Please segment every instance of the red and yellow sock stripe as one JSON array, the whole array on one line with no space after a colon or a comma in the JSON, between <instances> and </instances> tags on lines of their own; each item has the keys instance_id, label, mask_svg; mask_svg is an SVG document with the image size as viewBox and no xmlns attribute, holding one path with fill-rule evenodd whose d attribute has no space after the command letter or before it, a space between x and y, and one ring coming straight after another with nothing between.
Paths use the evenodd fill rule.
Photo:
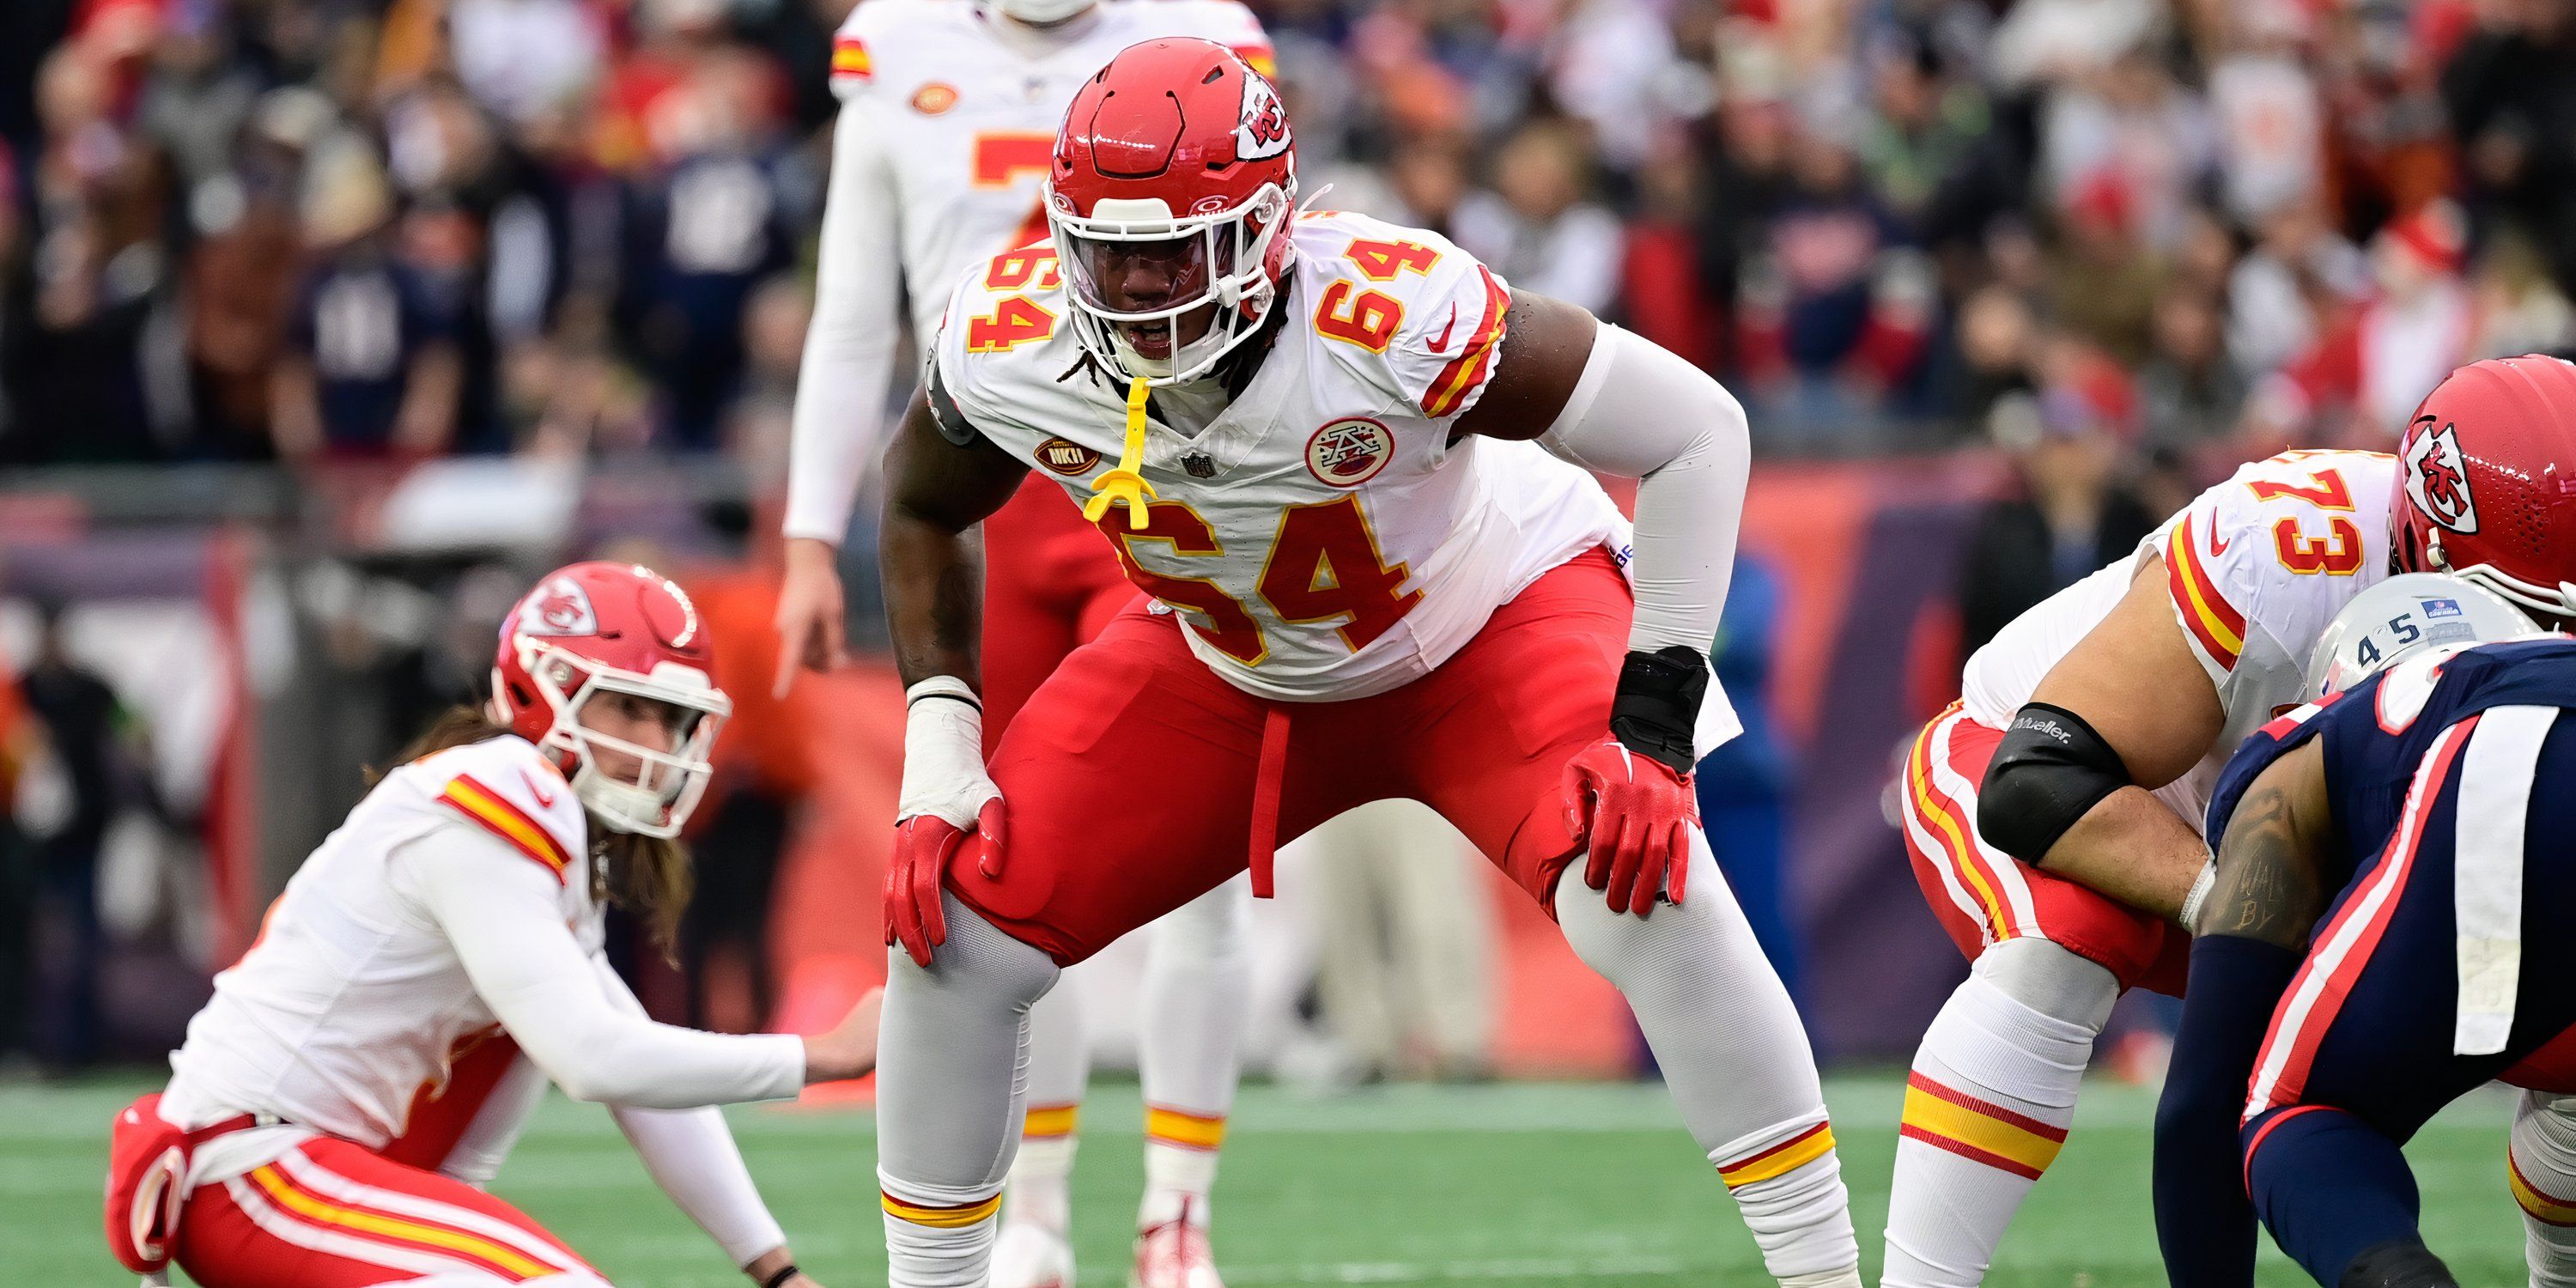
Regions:
<instances>
[{"instance_id":1,"label":"red and yellow sock stripe","mask_svg":"<svg viewBox=\"0 0 2576 1288\"><path fill-rule=\"evenodd\" d=\"M1224 1115L1208 1116L1162 1106L1149 1105L1147 1109L1146 1132L1148 1143L1202 1151L1214 1151L1221 1148L1227 1121Z\"/></svg>"},{"instance_id":2,"label":"red and yellow sock stripe","mask_svg":"<svg viewBox=\"0 0 2576 1288\"><path fill-rule=\"evenodd\" d=\"M1733 1161L1719 1164L1718 1169L1722 1181L1731 1189L1776 1178L1831 1154L1836 1146L1829 1122L1820 1122L1789 1139Z\"/></svg>"},{"instance_id":3,"label":"red and yellow sock stripe","mask_svg":"<svg viewBox=\"0 0 2576 1288\"><path fill-rule=\"evenodd\" d=\"M920 1205L907 1202L881 1190L881 1202L884 1211L889 1215L913 1224L934 1228L949 1229L968 1226L992 1217L998 1212L1001 1202L1000 1193L980 1202L943 1206Z\"/></svg>"},{"instance_id":4,"label":"red and yellow sock stripe","mask_svg":"<svg viewBox=\"0 0 2576 1288\"><path fill-rule=\"evenodd\" d=\"M472 1263L516 1281L557 1275L580 1265L577 1259L567 1258L568 1265L551 1265L507 1244L453 1226L399 1216L344 1203L309 1190L274 1163L255 1168L247 1177L272 1204L306 1222L361 1236L372 1242L425 1250Z\"/></svg>"},{"instance_id":5,"label":"red and yellow sock stripe","mask_svg":"<svg viewBox=\"0 0 2576 1288\"><path fill-rule=\"evenodd\" d=\"M2065 1139L2067 1130L2012 1111L1937 1083L1918 1071L1910 1074L1899 1134L1990 1167L2034 1180L2053 1162Z\"/></svg>"},{"instance_id":6,"label":"red and yellow sock stripe","mask_svg":"<svg viewBox=\"0 0 2576 1288\"><path fill-rule=\"evenodd\" d=\"M1079 1104L1058 1104L1053 1105L1032 1105L1026 1111L1023 1130L1023 1139L1033 1141L1067 1139L1077 1134Z\"/></svg>"},{"instance_id":7,"label":"red and yellow sock stripe","mask_svg":"<svg viewBox=\"0 0 2576 1288\"><path fill-rule=\"evenodd\" d=\"M543 825L498 793L468 775L461 774L449 782L436 800L513 846L554 873L559 881L566 881L571 856Z\"/></svg>"},{"instance_id":8,"label":"red and yellow sock stripe","mask_svg":"<svg viewBox=\"0 0 2576 1288\"><path fill-rule=\"evenodd\" d=\"M2533 1219L2552 1226L2563 1227L2576 1226L2576 1203L2555 1198L2531 1183L2509 1151L2507 1157L2509 1186L2517 1204Z\"/></svg>"}]
</instances>

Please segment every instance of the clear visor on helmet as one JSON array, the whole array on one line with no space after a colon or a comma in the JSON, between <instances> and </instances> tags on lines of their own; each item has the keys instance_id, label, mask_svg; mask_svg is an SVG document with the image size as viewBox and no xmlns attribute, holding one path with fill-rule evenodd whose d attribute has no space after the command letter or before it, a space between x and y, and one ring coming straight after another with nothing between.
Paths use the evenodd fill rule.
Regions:
<instances>
[{"instance_id":1,"label":"clear visor on helmet","mask_svg":"<svg viewBox=\"0 0 2576 1288\"><path fill-rule=\"evenodd\" d=\"M1181 235L1142 240L1083 233L1069 234L1066 240L1072 253L1063 266L1079 301L1105 319L1147 321L1170 317L1173 310L1187 310L1210 300L1214 295L1211 262L1222 272L1231 268L1233 246L1212 226Z\"/></svg>"},{"instance_id":2,"label":"clear visor on helmet","mask_svg":"<svg viewBox=\"0 0 2576 1288\"><path fill-rule=\"evenodd\" d=\"M533 672L540 684L555 689L570 671L583 677L575 692L556 701L557 719L545 742L578 758L571 785L585 806L615 830L665 838L679 833L713 774L709 755L731 703L720 690L663 681L625 671L583 669L578 662L559 668L553 659L542 659Z\"/></svg>"},{"instance_id":3,"label":"clear visor on helmet","mask_svg":"<svg viewBox=\"0 0 2576 1288\"><path fill-rule=\"evenodd\" d=\"M1289 193L1273 184L1236 207L1200 215L1171 218L1159 202L1131 203L1121 218L1104 212L1082 219L1051 205L1049 216L1074 312L1075 332L1085 347L1119 373L1161 385L1194 379L1208 371L1222 355L1258 329L1273 300L1263 264L1272 238L1279 236L1289 210Z\"/></svg>"}]
</instances>

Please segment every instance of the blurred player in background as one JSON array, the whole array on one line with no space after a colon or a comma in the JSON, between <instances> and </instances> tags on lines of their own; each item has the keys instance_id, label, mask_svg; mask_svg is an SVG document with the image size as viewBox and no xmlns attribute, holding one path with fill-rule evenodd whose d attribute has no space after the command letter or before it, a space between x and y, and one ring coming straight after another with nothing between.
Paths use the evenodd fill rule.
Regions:
<instances>
[{"instance_id":1,"label":"blurred player in background","mask_svg":"<svg viewBox=\"0 0 2576 1288\"><path fill-rule=\"evenodd\" d=\"M600 1275L534 1220L485 1192L550 1080L576 1098L606 1103L659 1185L760 1288L815 1288L797 1269L714 1104L793 1096L806 1083L860 1076L874 1066L876 996L822 1037L716 1034L654 1023L603 958L605 906L620 905L652 928L668 952L690 885L687 854L675 843L711 772L705 756L730 705L711 680L712 651L694 607L676 585L642 567L587 562L546 576L503 623L489 708L459 708L435 722L290 880L243 960L216 978L214 999L193 1019L165 1090L127 1107L115 1124L107 1192L107 1236L120 1261L149 1276L174 1263L205 1288L353 1288L394 1283L473 1288L522 1283L598 1288Z\"/></svg>"},{"instance_id":2,"label":"blurred player in background","mask_svg":"<svg viewBox=\"0 0 2576 1288\"><path fill-rule=\"evenodd\" d=\"M2253 1281L2256 1216L2293 1259L2326 1288L2458 1288L2418 1228L2418 1189L2400 1148L2441 1107L2494 1079L2528 1089L2511 1137L2509 1187L2527 1214L2529 1283L2547 1288L2576 1282L2576 1129L2555 1095L2576 1089L2576 891L2576 721L2576 643L2562 636L2468 647L2530 634L2530 622L2477 587L2446 578L2401 577L2355 599L2321 653L2325 696L2267 725L2228 762L2206 820L2216 878L2198 913L2185 1015L2157 1124L2156 1211L2162 1243L2208 1250L2171 1277L2178 1288L2216 1288Z\"/></svg>"},{"instance_id":3,"label":"blurred player in background","mask_svg":"<svg viewBox=\"0 0 2576 1288\"><path fill-rule=\"evenodd\" d=\"M1890 1207L1884 1282L1890 1288L1943 1288L1980 1283L2015 1211L2062 1145L2092 1048L2120 992L2134 985L2179 995L2190 943L2179 922L2207 867L2198 825L2232 748L2306 695L2302 675L2312 646L2345 604L2393 572L2447 571L2488 588L2546 621L2576 616L2576 500L2556 483L2576 462L2576 367L2552 357L2487 360L2455 371L2422 402L2396 456L2350 451L2299 451L2247 465L2200 497L2126 558L2023 613L1967 662L1962 699L1924 729L1905 768L1905 832L1918 879L1938 918L1975 965L1927 1030L1910 1071ZM2205 1250L2166 1247L2177 1272Z\"/></svg>"},{"instance_id":4,"label":"blurred player in background","mask_svg":"<svg viewBox=\"0 0 2576 1288\"><path fill-rule=\"evenodd\" d=\"M1556 918L1582 959L1624 990L1693 1136L1734 1193L1775 1277L1799 1288L1859 1283L1846 1196L1806 1035L1716 869L1695 812L1691 766L1736 725L1706 661L1728 585L1748 468L1748 426L1735 400L1698 368L1573 306L1512 289L1440 235L1331 211L1297 216L1292 126L1270 82L1220 43L1166 38L1128 48L1079 89L1055 147L1046 203L1054 239L968 270L948 306L930 372L891 449L882 552L891 628L910 703L899 833L886 913L893 937L879 1099L880 1169L893 1285L985 1284L999 1190L1022 1128L1025 1013L1069 964L1244 873L1266 894L1272 845L1373 799L1416 798L1442 813ZM977 526L1010 502L1035 464L1084 503L1150 601L1125 608L1039 687L988 758L981 724ZM1641 480L1631 529L1584 467Z\"/></svg>"},{"instance_id":5,"label":"blurred player in background","mask_svg":"<svg viewBox=\"0 0 2576 1288\"><path fill-rule=\"evenodd\" d=\"M968 265L1048 237L1040 196L1057 127L1076 89L1123 47L1158 35L1206 36L1266 68L1271 51L1257 20L1235 0L872 0L854 10L835 41L832 85L842 99L820 248L817 302L795 405L778 683L788 684L797 664L820 668L840 661L845 614L836 560L862 479L887 442L883 417L897 354L901 296L908 292L917 349L930 352L949 293ZM1141 1010L1141 1075L1148 1108L1145 1193L1139 1209L1135 1277L1142 1288L1218 1288L1207 1243L1217 1158L1239 1079L1241 1030L1249 1006L1248 885L1237 880L1174 912L1151 931ZM1041 680L1136 597L1104 543L1057 488L1034 480L984 526L988 554L982 687L988 752ZM1090 1058L1078 987L1063 987L1040 1001L1032 1019L1026 1141L1015 1166L995 1275L1002 1288L1066 1288L1073 1282L1069 1182Z\"/></svg>"}]
</instances>

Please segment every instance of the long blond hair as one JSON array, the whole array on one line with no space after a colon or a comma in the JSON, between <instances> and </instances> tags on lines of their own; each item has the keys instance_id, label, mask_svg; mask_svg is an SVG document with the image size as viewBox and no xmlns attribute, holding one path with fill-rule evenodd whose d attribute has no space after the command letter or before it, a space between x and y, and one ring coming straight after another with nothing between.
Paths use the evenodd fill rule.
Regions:
<instances>
[{"instance_id":1,"label":"long blond hair","mask_svg":"<svg viewBox=\"0 0 2576 1288\"><path fill-rule=\"evenodd\" d=\"M675 963L679 925L694 892L694 871L687 847L677 839L651 837L602 827L593 815L591 828L591 894L640 918L666 961ZM396 767L441 751L513 733L508 727L495 723L480 706L461 704L445 710L393 758ZM389 770L370 767L364 773L369 787L379 783Z\"/></svg>"}]
</instances>

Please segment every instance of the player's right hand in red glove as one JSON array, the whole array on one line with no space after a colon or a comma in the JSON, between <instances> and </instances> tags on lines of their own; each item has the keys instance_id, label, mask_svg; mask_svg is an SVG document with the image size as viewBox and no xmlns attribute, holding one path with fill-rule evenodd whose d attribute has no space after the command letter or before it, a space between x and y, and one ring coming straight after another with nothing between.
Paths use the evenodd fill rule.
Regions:
<instances>
[{"instance_id":1,"label":"player's right hand in red glove","mask_svg":"<svg viewBox=\"0 0 2576 1288\"><path fill-rule=\"evenodd\" d=\"M941 896L948 867L963 849L973 854L986 877L998 877L1003 867L1004 804L982 761L979 699L961 679L937 675L909 688L905 754L895 844L884 886L885 944L901 944L915 962L926 968L947 934Z\"/></svg>"},{"instance_id":2,"label":"player's right hand in red glove","mask_svg":"<svg viewBox=\"0 0 2576 1288\"><path fill-rule=\"evenodd\" d=\"M1616 740L1607 739L1578 753L1566 766L1563 787L1569 832L1587 839L1586 885L1605 894L1612 910L1647 917L1660 894L1676 906L1684 901L1690 852L1689 831L1700 823L1693 779L1656 760L1634 753Z\"/></svg>"},{"instance_id":3,"label":"player's right hand in red glove","mask_svg":"<svg viewBox=\"0 0 2576 1288\"><path fill-rule=\"evenodd\" d=\"M1648 917L1659 897L1677 905L1684 901L1691 852L1690 833L1701 825L1692 774L1696 756L1694 730L1710 676L1706 660L1687 648L1670 647L1652 652L1630 651L1614 697L1609 737L1577 753L1565 767L1562 797L1568 829L1587 850L1585 884L1604 893L1612 911Z\"/></svg>"}]
</instances>

